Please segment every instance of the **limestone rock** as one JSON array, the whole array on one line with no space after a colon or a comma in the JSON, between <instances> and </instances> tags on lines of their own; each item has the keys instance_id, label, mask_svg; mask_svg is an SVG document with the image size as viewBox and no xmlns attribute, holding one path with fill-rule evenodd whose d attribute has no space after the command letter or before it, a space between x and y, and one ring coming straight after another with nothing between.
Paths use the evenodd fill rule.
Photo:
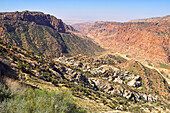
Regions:
<instances>
[{"instance_id":1,"label":"limestone rock","mask_svg":"<svg viewBox=\"0 0 170 113\"><path fill-rule=\"evenodd\" d=\"M123 84L123 81L118 77L119 78L115 78L114 82L116 82L122 84Z\"/></svg>"}]
</instances>

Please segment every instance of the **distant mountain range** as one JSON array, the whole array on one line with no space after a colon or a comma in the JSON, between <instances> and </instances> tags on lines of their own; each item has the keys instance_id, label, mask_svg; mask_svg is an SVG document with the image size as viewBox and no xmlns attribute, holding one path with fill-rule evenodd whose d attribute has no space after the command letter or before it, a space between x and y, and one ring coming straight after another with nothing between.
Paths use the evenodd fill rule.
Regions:
<instances>
[{"instance_id":1,"label":"distant mountain range","mask_svg":"<svg viewBox=\"0 0 170 113\"><path fill-rule=\"evenodd\" d=\"M159 62L165 63L169 63L170 61L170 17L168 14L167 16L161 17L152 18L144 19L133 20L129 22L102 22L102 21L89 24L83 24L85 23L72 25L75 29L79 31L86 36L93 39L93 40L106 49L111 49L115 52L120 52L139 59L144 59L148 61L160 63Z\"/></svg>"},{"instance_id":2,"label":"distant mountain range","mask_svg":"<svg viewBox=\"0 0 170 113\"><path fill-rule=\"evenodd\" d=\"M170 15L167 15L163 17L156 17L143 19L138 19L132 20L129 22L159 22L163 21L170 22Z\"/></svg>"}]
</instances>

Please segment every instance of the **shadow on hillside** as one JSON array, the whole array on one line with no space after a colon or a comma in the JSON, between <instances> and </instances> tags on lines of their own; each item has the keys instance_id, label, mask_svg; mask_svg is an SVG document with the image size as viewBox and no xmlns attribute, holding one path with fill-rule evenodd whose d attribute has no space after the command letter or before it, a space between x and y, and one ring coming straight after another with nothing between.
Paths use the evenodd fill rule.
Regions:
<instances>
[{"instance_id":1,"label":"shadow on hillside","mask_svg":"<svg viewBox=\"0 0 170 113\"><path fill-rule=\"evenodd\" d=\"M18 76L16 72L17 71L14 71L11 67L4 63L0 61L0 84L1 84L8 87L7 83L8 84L7 82L10 82L5 80L7 78L9 78L11 80L13 81L10 81L14 83L14 81L18 80ZM23 87L30 87L34 89L38 89L37 88L36 86L32 86L28 84L24 83L20 83L20 86L17 87L25 86Z\"/></svg>"},{"instance_id":2,"label":"shadow on hillside","mask_svg":"<svg viewBox=\"0 0 170 113\"><path fill-rule=\"evenodd\" d=\"M5 84L4 78L10 78L14 80L18 79L17 78L17 74L16 73L11 67L4 63L0 61L0 83Z\"/></svg>"}]
</instances>

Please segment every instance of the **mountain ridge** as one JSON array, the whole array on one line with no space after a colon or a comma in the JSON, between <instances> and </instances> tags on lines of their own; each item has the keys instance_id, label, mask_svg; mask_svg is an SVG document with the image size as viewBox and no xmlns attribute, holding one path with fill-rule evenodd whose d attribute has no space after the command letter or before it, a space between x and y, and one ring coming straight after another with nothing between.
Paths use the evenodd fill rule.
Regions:
<instances>
[{"instance_id":1,"label":"mountain ridge","mask_svg":"<svg viewBox=\"0 0 170 113\"><path fill-rule=\"evenodd\" d=\"M5 13L0 13L0 35L1 39L8 41L14 44L15 45L39 54L49 57L58 57L64 55L68 56L73 55L79 54L90 55L94 55L98 52L101 52L105 49L103 49L89 40L83 39L79 37L68 32L68 30L70 30L74 31L74 30L70 25L66 25L66 24L62 22L62 20L48 14L45 14L41 12L34 12L25 11L21 12ZM68 40L73 40L77 41L77 44L69 43Z\"/></svg>"},{"instance_id":2,"label":"mountain ridge","mask_svg":"<svg viewBox=\"0 0 170 113\"><path fill-rule=\"evenodd\" d=\"M170 15L165 15L167 16L159 17L155 17L142 19L137 19L131 20L128 22L156 22L165 21L170 22Z\"/></svg>"},{"instance_id":3,"label":"mountain ridge","mask_svg":"<svg viewBox=\"0 0 170 113\"><path fill-rule=\"evenodd\" d=\"M64 33L65 31L64 24L61 19L57 19L57 18L53 16L48 14L44 14L43 12L33 12L32 10L32 12L25 10L27 11L17 12L19 11L13 12L8 12L0 13L0 20L11 20L20 21L18 20L23 21L34 22L39 25L43 25L51 27L57 31L58 32L62 32Z\"/></svg>"},{"instance_id":4,"label":"mountain ridge","mask_svg":"<svg viewBox=\"0 0 170 113\"><path fill-rule=\"evenodd\" d=\"M169 29L170 22L162 20L163 21L145 22L97 22L89 24L86 25L82 24L73 25L73 27L81 33L90 38L91 38L100 45L106 49L110 49L114 51L115 52L121 52L128 55L132 57L139 57L139 59L144 59L152 62L156 62L169 63L170 61L170 40L169 38L170 34Z\"/></svg>"}]
</instances>

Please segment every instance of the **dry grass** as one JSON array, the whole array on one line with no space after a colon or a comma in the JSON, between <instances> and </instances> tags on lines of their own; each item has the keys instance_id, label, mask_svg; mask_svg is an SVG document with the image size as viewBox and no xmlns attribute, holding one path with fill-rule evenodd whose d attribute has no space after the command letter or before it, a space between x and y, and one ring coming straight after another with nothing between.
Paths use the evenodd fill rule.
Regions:
<instances>
[{"instance_id":1,"label":"dry grass","mask_svg":"<svg viewBox=\"0 0 170 113\"><path fill-rule=\"evenodd\" d=\"M4 78L5 83L8 87L11 92L15 94L24 94L24 92L28 89L23 85L22 85L17 81L10 78Z\"/></svg>"}]
</instances>

